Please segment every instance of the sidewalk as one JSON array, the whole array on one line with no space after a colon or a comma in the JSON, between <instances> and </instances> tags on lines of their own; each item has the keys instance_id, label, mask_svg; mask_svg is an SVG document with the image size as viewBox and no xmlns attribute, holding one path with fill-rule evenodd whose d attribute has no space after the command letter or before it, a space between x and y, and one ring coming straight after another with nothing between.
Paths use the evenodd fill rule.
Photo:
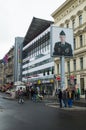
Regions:
<instances>
[{"instance_id":1,"label":"sidewalk","mask_svg":"<svg viewBox=\"0 0 86 130\"><path fill-rule=\"evenodd\" d=\"M86 111L86 107L75 106L69 107L64 107L60 108L59 105L59 103L46 103L46 106L59 109L59 110L72 111Z\"/></svg>"},{"instance_id":2,"label":"sidewalk","mask_svg":"<svg viewBox=\"0 0 86 130\"><path fill-rule=\"evenodd\" d=\"M57 97L53 96L47 96L49 95L45 96L43 100L44 100L45 103L49 103L58 104L58 100ZM82 98L79 100L75 100L73 104L73 108L74 106L77 107L86 107L86 99L82 99ZM0 97L4 98L5 99L15 100L15 98L11 97L9 94L3 93L0 92Z\"/></svg>"},{"instance_id":3,"label":"sidewalk","mask_svg":"<svg viewBox=\"0 0 86 130\"><path fill-rule=\"evenodd\" d=\"M46 96L44 99L45 105L49 107L56 108L60 110L71 111L86 111L86 100L85 99L75 100L72 107L68 107L64 108L66 107L60 108L59 103L57 98L52 96Z\"/></svg>"},{"instance_id":4,"label":"sidewalk","mask_svg":"<svg viewBox=\"0 0 86 130\"><path fill-rule=\"evenodd\" d=\"M82 97L80 100L76 100L74 101L74 105L77 106L86 107L86 99L82 99Z\"/></svg>"},{"instance_id":5,"label":"sidewalk","mask_svg":"<svg viewBox=\"0 0 86 130\"><path fill-rule=\"evenodd\" d=\"M86 107L86 99L82 99L82 98L79 100L75 100L73 104L73 106ZM49 102L54 102L52 103L57 102L58 104L58 100L57 97L53 96L47 96L43 99L46 100Z\"/></svg>"}]
</instances>

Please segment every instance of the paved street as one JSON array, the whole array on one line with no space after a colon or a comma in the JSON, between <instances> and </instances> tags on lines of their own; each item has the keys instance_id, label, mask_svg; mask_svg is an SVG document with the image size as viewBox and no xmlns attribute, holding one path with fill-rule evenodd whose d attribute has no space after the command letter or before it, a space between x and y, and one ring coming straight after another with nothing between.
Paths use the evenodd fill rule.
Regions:
<instances>
[{"instance_id":1,"label":"paved street","mask_svg":"<svg viewBox=\"0 0 86 130\"><path fill-rule=\"evenodd\" d=\"M37 103L27 100L26 100L24 104L18 104L17 101L13 100L11 100L3 99L1 96L0 99L0 130L77 130L82 130L83 127L85 130L86 124L86 110L78 109L73 110L75 109L68 110L62 109L59 108L58 104L49 103L48 101L43 102L41 103Z\"/></svg>"}]
</instances>

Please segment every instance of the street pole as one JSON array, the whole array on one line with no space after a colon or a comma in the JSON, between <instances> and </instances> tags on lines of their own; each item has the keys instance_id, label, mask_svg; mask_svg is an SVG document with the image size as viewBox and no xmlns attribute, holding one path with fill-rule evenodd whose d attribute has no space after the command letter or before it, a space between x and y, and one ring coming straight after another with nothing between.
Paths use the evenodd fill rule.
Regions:
<instances>
[{"instance_id":1,"label":"street pole","mask_svg":"<svg viewBox=\"0 0 86 130\"><path fill-rule=\"evenodd\" d=\"M61 70L61 88L62 92L66 87L65 86L65 60L64 56L61 56L60 58Z\"/></svg>"}]
</instances>

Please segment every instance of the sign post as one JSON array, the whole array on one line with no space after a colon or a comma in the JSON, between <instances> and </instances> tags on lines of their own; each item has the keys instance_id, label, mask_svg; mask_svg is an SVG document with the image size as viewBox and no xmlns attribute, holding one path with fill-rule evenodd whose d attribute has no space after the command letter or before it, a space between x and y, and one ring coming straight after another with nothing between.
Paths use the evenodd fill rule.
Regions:
<instances>
[{"instance_id":1,"label":"sign post","mask_svg":"<svg viewBox=\"0 0 86 130\"><path fill-rule=\"evenodd\" d=\"M60 81L61 79L59 75L58 77L57 75L56 80Z\"/></svg>"},{"instance_id":2,"label":"sign post","mask_svg":"<svg viewBox=\"0 0 86 130\"><path fill-rule=\"evenodd\" d=\"M61 76L61 87L62 91L66 88L65 83L65 58L73 57L73 49L74 51L73 46L73 29L67 28L63 28L52 25L51 28L51 34L50 32L51 40L51 56L54 57L58 57L60 58L60 62Z\"/></svg>"},{"instance_id":3,"label":"sign post","mask_svg":"<svg viewBox=\"0 0 86 130\"><path fill-rule=\"evenodd\" d=\"M60 57L61 70L61 90L64 90L66 88L65 85L65 59L63 55L62 57Z\"/></svg>"}]
</instances>

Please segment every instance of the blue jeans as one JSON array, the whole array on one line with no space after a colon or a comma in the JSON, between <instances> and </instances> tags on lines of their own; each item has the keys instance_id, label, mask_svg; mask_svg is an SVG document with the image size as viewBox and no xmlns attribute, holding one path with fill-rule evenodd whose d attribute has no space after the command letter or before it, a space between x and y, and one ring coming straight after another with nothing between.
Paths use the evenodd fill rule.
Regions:
<instances>
[{"instance_id":1,"label":"blue jeans","mask_svg":"<svg viewBox=\"0 0 86 130\"><path fill-rule=\"evenodd\" d=\"M64 107L67 107L68 100L67 99L63 99Z\"/></svg>"},{"instance_id":2,"label":"blue jeans","mask_svg":"<svg viewBox=\"0 0 86 130\"><path fill-rule=\"evenodd\" d=\"M68 99L68 106L71 107L72 107L73 104L72 99Z\"/></svg>"}]
</instances>

